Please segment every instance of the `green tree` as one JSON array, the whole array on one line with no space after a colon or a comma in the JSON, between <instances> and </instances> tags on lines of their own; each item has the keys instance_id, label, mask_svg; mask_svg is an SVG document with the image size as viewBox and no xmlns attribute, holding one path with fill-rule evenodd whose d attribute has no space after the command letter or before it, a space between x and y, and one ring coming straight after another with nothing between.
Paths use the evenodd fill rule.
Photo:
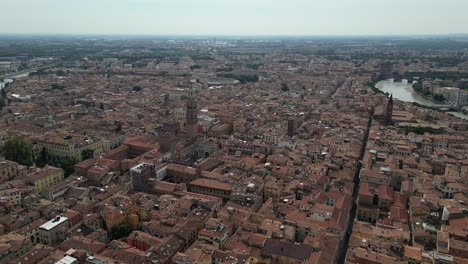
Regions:
<instances>
[{"instance_id":1,"label":"green tree","mask_svg":"<svg viewBox=\"0 0 468 264\"><path fill-rule=\"evenodd\" d=\"M81 154L82 160L84 160L94 158L94 150L92 149L87 149L83 150Z\"/></svg>"},{"instance_id":2,"label":"green tree","mask_svg":"<svg viewBox=\"0 0 468 264\"><path fill-rule=\"evenodd\" d=\"M225 73L221 73L217 76L228 78L231 78L239 80L242 84L253 82L251 83L259 81L259 76L255 74L239 74Z\"/></svg>"},{"instance_id":3,"label":"green tree","mask_svg":"<svg viewBox=\"0 0 468 264\"><path fill-rule=\"evenodd\" d=\"M444 96L441 94L433 94L433 99L439 101L444 101Z\"/></svg>"},{"instance_id":4,"label":"green tree","mask_svg":"<svg viewBox=\"0 0 468 264\"><path fill-rule=\"evenodd\" d=\"M192 70L197 69L202 67L199 65L195 65L197 64L190 66L191 71Z\"/></svg>"},{"instance_id":5,"label":"green tree","mask_svg":"<svg viewBox=\"0 0 468 264\"><path fill-rule=\"evenodd\" d=\"M62 90L66 87L61 85L56 84L52 84L51 89L54 90Z\"/></svg>"},{"instance_id":6,"label":"green tree","mask_svg":"<svg viewBox=\"0 0 468 264\"><path fill-rule=\"evenodd\" d=\"M432 127L423 127L419 126L417 127L410 127L406 129L408 131L405 133L412 132L413 132L419 135L422 135L427 132L432 133L433 133L433 131Z\"/></svg>"},{"instance_id":7,"label":"green tree","mask_svg":"<svg viewBox=\"0 0 468 264\"><path fill-rule=\"evenodd\" d=\"M126 222L119 224L112 227L110 231L110 235L112 239L117 239L128 236L131 232L131 230L129 226Z\"/></svg>"},{"instance_id":8,"label":"green tree","mask_svg":"<svg viewBox=\"0 0 468 264\"><path fill-rule=\"evenodd\" d=\"M137 92L142 90L144 88L140 87L142 86L136 85L133 87L133 91Z\"/></svg>"},{"instance_id":9,"label":"green tree","mask_svg":"<svg viewBox=\"0 0 468 264\"><path fill-rule=\"evenodd\" d=\"M60 69L60 71L59 69L56 73L57 76L65 76L66 75L64 71Z\"/></svg>"},{"instance_id":10,"label":"green tree","mask_svg":"<svg viewBox=\"0 0 468 264\"><path fill-rule=\"evenodd\" d=\"M74 159L66 158L68 159L64 159L60 160L59 165L59 167L63 169L65 177L67 177L73 174L74 172L74 165L78 163L78 161Z\"/></svg>"},{"instance_id":11,"label":"green tree","mask_svg":"<svg viewBox=\"0 0 468 264\"><path fill-rule=\"evenodd\" d=\"M249 68L256 70L258 70L260 66L261 65L254 63L249 63L251 64L247 64L246 67Z\"/></svg>"},{"instance_id":12,"label":"green tree","mask_svg":"<svg viewBox=\"0 0 468 264\"><path fill-rule=\"evenodd\" d=\"M285 92L290 90L289 89L289 88L287 84L286 83L282 83L282 85L281 90Z\"/></svg>"},{"instance_id":13,"label":"green tree","mask_svg":"<svg viewBox=\"0 0 468 264\"><path fill-rule=\"evenodd\" d=\"M17 137L15 138L9 139L1 149L1 151L6 159L14 161L26 166L30 166L33 164L32 145L30 141L26 139Z\"/></svg>"},{"instance_id":14,"label":"green tree","mask_svg":"<svg viewBox=\"0 0 468 264\"><path fill-rule=\"evenodd\" d=\"M35 161L36 166L40 167L44 167L47 163L48 165L48 158L46 148L42 148L42 149L40 154Z\"/></svg>"}]
</instances>

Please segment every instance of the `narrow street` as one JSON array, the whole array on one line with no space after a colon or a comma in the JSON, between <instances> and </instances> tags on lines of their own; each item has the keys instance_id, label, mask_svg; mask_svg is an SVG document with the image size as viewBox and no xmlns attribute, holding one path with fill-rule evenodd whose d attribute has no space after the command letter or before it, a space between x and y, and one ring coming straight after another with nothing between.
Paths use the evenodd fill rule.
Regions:
<instances>
[{"instance_id":1,"label":"narrow street","mask_svg":"<svg viewBox=\"0 0 468 264\"><path fill-rule=\"evenodd\" d=\"M359 176L362 165L362 160L364 156L369 135L369 133L372 123L373 119L373 115L370 115L368 121L367 128L364 137L362 146L360 151L359 160L354 178L354 185L352 197L353 201L352 206L349 213L349 221L347 226L345 230L345 235L342 241L341 241L337 259L336 263L344 263L345 261L348 246L350 235L352 231L354 220L356 216L357 204L357 199L359 190L360 182L360 176Z\"/></svg>"}]
</instances>

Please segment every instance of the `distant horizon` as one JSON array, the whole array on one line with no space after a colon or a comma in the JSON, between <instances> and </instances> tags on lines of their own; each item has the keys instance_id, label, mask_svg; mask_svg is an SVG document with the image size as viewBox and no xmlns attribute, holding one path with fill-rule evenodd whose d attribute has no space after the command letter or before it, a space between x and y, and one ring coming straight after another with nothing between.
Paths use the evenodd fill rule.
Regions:
<instances>
[{"instance_id":1,"label":"distant horizon","mask_svg":"<svg viewBox=\"0 0 468 264\"><path fill-rule=\"evenodd\" d=\"M450 33L418 34L343 34L330 34L326 35L316 34L195 34L197 33L191 34L143 34L121 33L0 33L0 37L10 36L19 37L192 37L196 38L203 37L215 38L219 37L224 38L244 38L248 37L253 38L314 38L380 38L398 37L409 38L423 38L430 37L428 38L449 37L468 37L468 33Z\"/></svg>"},{"instance_id":2,"label":"distant horizon","mask_svg":"<svg viewBox=\"0 0 468 264\"><path fill-rule=\"evenodd\" d=\"M3 0L2 5L2 16L0 16L0 34L79 35L99 35L152 36L156 35L185 36L189 35L206 36L383 36L397 36L467 34L468 17L465 12L468 8L468 0L398 0L386 1L364 0L190 0L88 0L73 1L53 0Z\"/></svg>"}]
</instances>

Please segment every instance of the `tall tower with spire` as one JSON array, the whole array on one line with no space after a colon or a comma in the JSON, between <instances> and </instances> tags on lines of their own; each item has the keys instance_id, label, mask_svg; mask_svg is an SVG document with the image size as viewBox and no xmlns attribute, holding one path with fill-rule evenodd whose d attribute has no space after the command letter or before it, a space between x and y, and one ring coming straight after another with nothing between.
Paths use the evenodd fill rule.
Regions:
<instances>
[{"instance_id":1,"label":"tall tower with spire","mask_svg":"<svg viewBox=\"0 0 468 264\"><path fill-rule=\"evenodd\" d=\"M196 101L192 92L190 92L189 97L186 108L186 128L188 133L190 137L196 137L197 135L197 125L198 121L197 112L197 105Z\"/></svg>"},{"instance_id":2,"label":"tall tower with spire","mask_svg":"<svg viewBox=\"0 0 468 264\"><path fill-rule=\"evenodd\" d=\"M387 105L386 111L385 120L386 125L391 125L392 123L393 105L393 95L391 94L388 100Z\"/></svg>"}]
</instances>

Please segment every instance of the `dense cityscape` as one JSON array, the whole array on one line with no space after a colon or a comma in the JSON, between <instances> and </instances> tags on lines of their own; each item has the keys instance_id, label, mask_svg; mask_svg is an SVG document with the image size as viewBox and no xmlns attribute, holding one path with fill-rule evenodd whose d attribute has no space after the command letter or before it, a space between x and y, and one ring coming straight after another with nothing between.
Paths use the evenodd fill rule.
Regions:
<instances>
[{"instance_id":1,"label":"dense cityscape","mask_svg":"<svg viewBox=\"0 0 468 264\"><path fill-rule=\"evenodd\" d=\"M407 263L468 263L468 36L339 38L327 37L177 37L45 36L27 37L4 35L0 40L0 263L109 264L113 263L236 264Z\"/></svg>"}]
</instances>

